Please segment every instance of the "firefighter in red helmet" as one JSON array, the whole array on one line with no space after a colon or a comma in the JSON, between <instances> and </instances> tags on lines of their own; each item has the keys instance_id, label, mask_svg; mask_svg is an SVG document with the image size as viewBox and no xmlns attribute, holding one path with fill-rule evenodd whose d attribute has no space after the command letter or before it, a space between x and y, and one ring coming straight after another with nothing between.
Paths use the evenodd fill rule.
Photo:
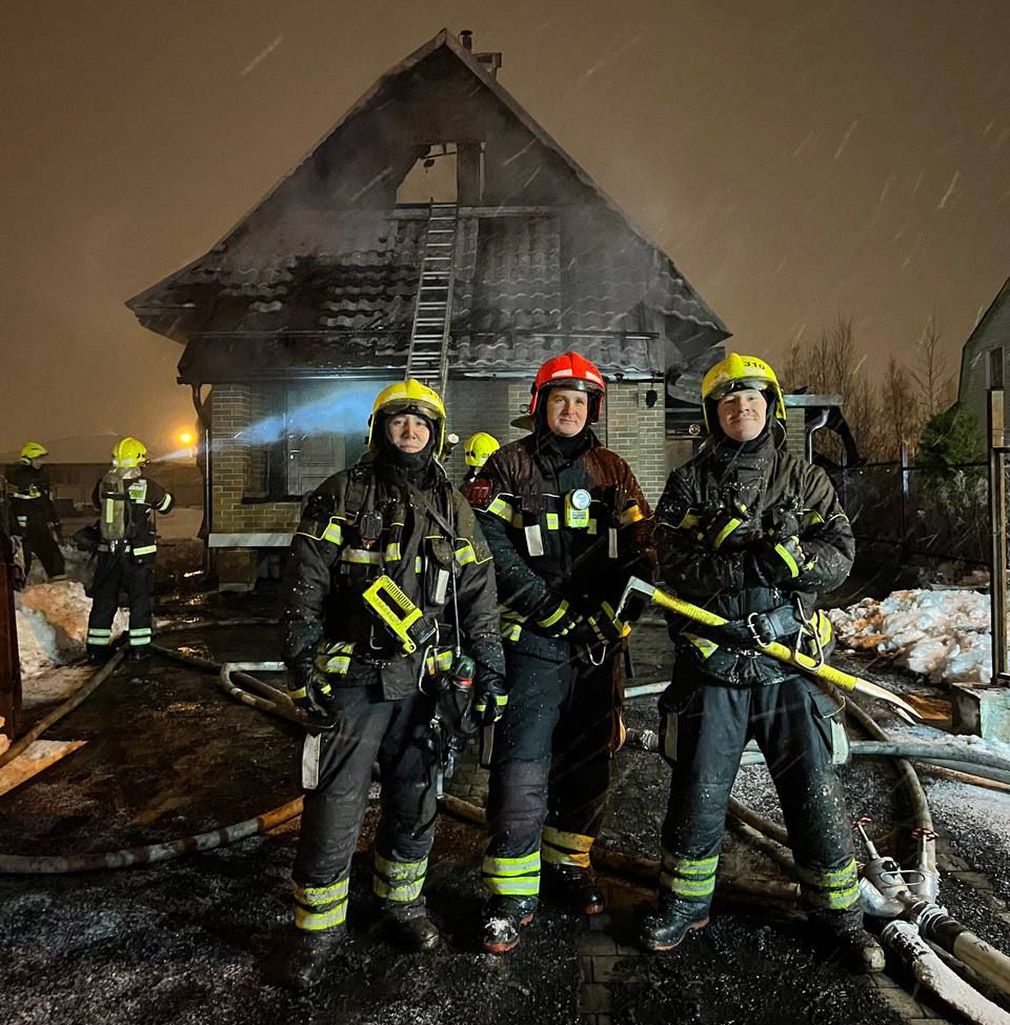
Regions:
<instances>
[{"instance_id":1,"label":"firefighter in red helmet","mask_svg":"<svg viewBox=\"0 0 1010 1025\"><path fill-rule=\"evenodd\" d=\"M502 619L509 703L496 730L489 787L488 816L491 836L481 870L488 897L482 923L484 949L503 954L518 945L520 928L533 920L539 896L575 913L591 915L603 911L603 898L590 869L590 849L601 825L609 783L611 754L620 743L623 651L628 628L613 612L629 575L651 578L654 564L650 510L628 463L601 444L590 426L599 420L606 384L597 366L573 351L546 361L535 376L530 407L532 433L495 451L464 491L476 512L494 557Z\"/></svg>"}]
</instances>

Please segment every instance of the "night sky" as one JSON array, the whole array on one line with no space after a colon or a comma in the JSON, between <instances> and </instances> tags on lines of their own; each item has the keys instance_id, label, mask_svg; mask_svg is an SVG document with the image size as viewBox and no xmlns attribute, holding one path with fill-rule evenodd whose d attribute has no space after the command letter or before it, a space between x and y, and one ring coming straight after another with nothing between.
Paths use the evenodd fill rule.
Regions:
<instances>
[{"instance_id":1,"label":"night sky","mask_svg":"<svg viewBox=\"0 0 1010 1025\"><path fill-rule=\"evenodd\" d=\"M734 346L775 359L798 337L810 339L839 314L854 317L859 348L874 361L896 352L911 360L922 324L935 310L952 372L965 339L1010 272L1010 7L1004 0L586 0L465 3L376 0L172 0L11 0L4 8L0 153L3 297L0 450L35 439L108 433L137 434L156 450L172 448L172 433L193 421L189 390L173 383L181 347L142 329L122 302L205 252L296 164L379 76L442 28L474 30L476 50L502 50L501 82L673 261L735 334Z\"/></svg>"}]
</instances>

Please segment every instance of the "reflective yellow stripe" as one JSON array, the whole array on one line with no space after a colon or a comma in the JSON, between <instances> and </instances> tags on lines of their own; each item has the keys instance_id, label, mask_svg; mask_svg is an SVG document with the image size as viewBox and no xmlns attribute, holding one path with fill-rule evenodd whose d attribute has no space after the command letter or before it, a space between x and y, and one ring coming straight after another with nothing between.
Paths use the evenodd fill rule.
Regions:
<instances>
[{"instance_id":1,"label":"reflective yellow stripe","mask_svg":"<svg viewBox=\"0 0 1010 1025\"><path fill-rule=\"evenodd\" d=\"M663 849L661 863L660 886L678 896L695 900L707 898L714 894L718 856L701 859L695 859L676 857Z\"/></svg>"},{"instance_id":2,"label":"reflective yellow stripe","mask_svg":"<svg viewBox=\"0 0 1010 1025\"><path fill-rule=\"evenodd\" d=\"M358 564L375 565L381 565L382 557L379 552L362 549L346 548L341 554L341 561Z\"/></svg>"},{"instance_id":3,"label":"reflective yellow stripe","mask_svg":"<svg viewBox=\"0 0 1010 1025\"><path fill-rule=\"evenodd\" d=\"M415 571L418 575L422 572L423 568L423 561L421 556L417 555L415 558Z\"/></svg>"},{"instance_id":4,"label":"reflective yellow stripe","mask_svg":"<svg viewBox=\"0 0 1010 1025\"><path fill-rule=\"evenodd\" d=\"M512 642L517 642L520 637L522 628L520 623L512 623L502 622L501 627L501 637Z\"/></svg>"},{"instance_id":5,"label":"reflective yellow stripe","mask_svg":"<svg viewBox=\"0 0 1010 1025\"><path fill-rule=\"evenodd\" d=\"M814 526L825 523L822 515L815 510L805 510L802 516L802 523L805 528Z\"/></svg>"},{"instance_id":6,"label":"reflective yellow stripe","mask_svg":"<svg viewBox=\"0 0 1010 1025\"><path fill-rule=\"evenodd\" d=\"M399 561L401 557L401 551L399 542L391 542L386 546L384 559L388 562L392 562Z\"/></svg>"},{"instance_id":7,"label":"reflective yellow stripe","mask_svg":"<svg viewBox=\"0 0 1010 1025\"><path fill-rule=\"evenodd\" d=\"M486 511L495 515L508 522L512 522L516 514L514 509L511 504L499 496L493 499L488 506Z\"/></svg>"},{"instance_id":8,"label":"reflective yellow stripe","mask_svg":"<svg viewBox=\"0 0 1010 1025\"><path fill-rule=\"evenodd\" d=\"M320 887L304 887L292 882L293 893L296 900L307 907L317 907L326 905L347 897L349 889L349 877L326 886Z\"/></svg>"},{"instance_id":9,"label":"reflective yellow stripe","mask_svg":"<svg viewBox=\"0 0 1010 1025\"><path fill-rule=\"evenodd\" d=\"M587 534L593 536L597 535L598 531L598 522L596 518L590 518L587 530Z\"/></svg>"},{"instance_id":10,"label":"reflective yellow stripe","mask_svg":"<svg viewBox=\"0 0 1010 1025\"><path fill-rule=\"evenodd\" d=\"M551 827L545 827L543 833L543 861L550 864L569 865L586 868L590 866L590 849L594 841L593 837L561 831Z\"/></svg>"},{"instance_id":11,"label":"reflective yellow stripe","mask_svg":"<svg viewBox=\"0 0 1010 1025\"><path fill-rule=\"evenodd\" d=\"M786 564L789 569L792 578L798 577L800 570L790 551L781 544L775 544L774 549Z\"/></svg>"},{"instance_id":12,"label":"reflective yellow stripe","mask_svg":"<svg viewBox=\"0 0 1010 1025\"><path fill-rule=\"evenodd\" d=\"M454 650L450 648L436 649L434 653L429 652L426 658L426 670L429 675L436 675L436 673L447 671L451 668L454 655Z\"/></svg>"},{"instance_id":13,"label":"reflective yellow stripe","mask_svg":"<svg viewBox=\"0 0 1010 1025\"><path fill-rule=\"evenodd\" d=\"M491 894L514 896L536 896L539 891L540 873L540 851L520 858L500 858L485 856L481 867L483 885Z\"/></svg>"},{"instance_id":14,"label":"reflective yellow stripe","mask_svg":"<svg viewBox=\"0 0 1010 1025\"><path fill-rule=\"evenodd\" d=\"M619 518L620 526L628 526L645 518L639 506L635 503L626 508L621 514Z\"/></svg>"},{"instance_id":15,"label":"reflective yellow stripe","mask_svg":"<svg viewBox=\"0 0 1010 1025\"><path fill-rule=\"evenodd\" d=\"M295 904L294 911L294 923L296 928L308 931L322 931L340 926L346 922L347 908L347 901L345 900L327 912L314 912Z\"/></svg>"},{"instance_id":16,"label":"reflective yellow stripe","mask_svg":"<svg viewBox=\"0 0 1010 1025\"><path fill-rule=\"evenodd\" d=\"M457 563L462 566L477 562L477 557L472 545L469 541L463 540L456 549L455 556Z\"/></svg>"},{"instance_id":17,"label":"reflective yellow stripe","mask_svg":"<svg viewBox=\"0 0 1010 1025\"><path fill-rule=\"evenodd\" d=\"M549 628L563 618L567 612L569 607L567 601L562 600L556 610L550 616L538 621L538 625L544 628Z\"/></svg>"},{"instance_id":18,"label":"reflective yellow stripe","mask_svg":"<svg viewBox=\"0 0 1010 1025\"><path fill-rule=\"evenodd\" d=\"M701 520L700 516L688 510L679 523L675 525L675 529L694 529L700 524Z\"/></svg>"},{"instance_id":19,"label":"reflective yellow stripe","mask_svg":"<svg viewBox=\"0 0 1010 1025\"><path fill-rule=\"evenodd\" d=\"M547 512L546 515L546 524L548 530L559 530L559 517L557 513Z\"/></svg>"},{"instance_id":20,"label":"reflective yellow stripe","mask_svg":"<svg viewBox=\"0 0 1010 1025\"><path fill-rule=\"evenodd\" d=\"M157 545L153 544L151 545L136 547L132 547L132 551L134 555L143 555L156 553L157 549Z\"/></svg>"},{"instance_id":21,"label":"reflective yellow stripe","mask_svg":"<svg viewBox=\"0 0 1010 1025\"><path fill-rule=\"evenodd\" d=\"M342 530L340 524L331 519L329 523L323 532L321 539L339 545L343 543Z\"/></svg>"},{"instance_id":22,"label":"reflective yellow stripe","mask_svg":"<svg viewBox=\"0 0 1010 1025\"><path fill-rule=\"evenodd\" d=\"M707 638L703 638L696 635L684 632L680 635L697 648L705 659L709 658L717 649L718 645Z\"/></svg>"},{"instance_id":23,"label":"reflective yellow stripe","mask_svg":"<svg viewBox=\"0 0 1010 1025\"><path fill-rule=\"evenodd\" d=\"M719 532L713 542L713 548L718 549L730 534L731 534L742 524L742 520L733 517Z\"/></svg>"},{"instance_id":24,"label":"reflective yellow stripe","mask_svg":"<svg viewBox=\"0 0 1010 1025\"><path fill-rule=\"evenodd\" d=\"M419 898L424 883L428 861L426 857L417 861L408 862L392 861L375 852L373 859L373 892L377 897L400 903L408 903Z\"/></svg>"}]
</instances>

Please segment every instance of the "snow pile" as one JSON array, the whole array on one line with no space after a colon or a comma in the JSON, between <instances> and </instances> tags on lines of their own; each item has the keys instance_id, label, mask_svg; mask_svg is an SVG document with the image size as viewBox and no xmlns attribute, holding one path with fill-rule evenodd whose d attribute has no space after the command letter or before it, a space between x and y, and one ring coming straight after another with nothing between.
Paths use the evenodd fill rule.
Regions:
<instances>
[{"instance_id":1,"label":"snow pile","mask_svg":"<svg viewBox=\"0 0 1010 1025\"><path fill-rule=\"evenodd\" d=\"M30 586L16 596L16 616L22 676L26 678L42 674L56 666L63 665L84 655L88 616L92 601L85 595L83 585L76 581L66 580ZM116 636L126 628L127 614L119 609L113 624L113 635Z\"/></svg>"},{"instance_id":2,"label":"snow pile","mask_svg":"<svg viewBox=\"0 0 1010 1025\"><path fill-rule=\"evenodd\" d=\"M934 590L913 589L894 592L882 601L867 598L845 609L828 610L828 614L840 643L848 648L870 650L893 657L897 663L916 673L928 676L934 682L988 682L991 677L990 602L988 596L971 590Z\"/></svg>"}]
</instances>

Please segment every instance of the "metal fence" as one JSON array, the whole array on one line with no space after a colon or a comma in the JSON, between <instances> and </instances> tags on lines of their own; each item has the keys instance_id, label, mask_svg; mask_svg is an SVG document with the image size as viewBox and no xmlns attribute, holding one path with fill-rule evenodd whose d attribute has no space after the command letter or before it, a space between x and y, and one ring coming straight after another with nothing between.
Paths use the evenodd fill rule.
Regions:
<instances>
[{"instance_id":1,"label":"metal fence","mask_svg":"<svg viewBox=\"0 0 1010 1025\"><path fill-rule=\"evenodd\" d=\"M986 462L939 467L916 467L905 461L869 464L840 470L836 483L842 503L852 523L857 539L894 545L909 554L961 562L973 566L988 566L990 559L990 529Z\"/></svg>"}]
</instances>

